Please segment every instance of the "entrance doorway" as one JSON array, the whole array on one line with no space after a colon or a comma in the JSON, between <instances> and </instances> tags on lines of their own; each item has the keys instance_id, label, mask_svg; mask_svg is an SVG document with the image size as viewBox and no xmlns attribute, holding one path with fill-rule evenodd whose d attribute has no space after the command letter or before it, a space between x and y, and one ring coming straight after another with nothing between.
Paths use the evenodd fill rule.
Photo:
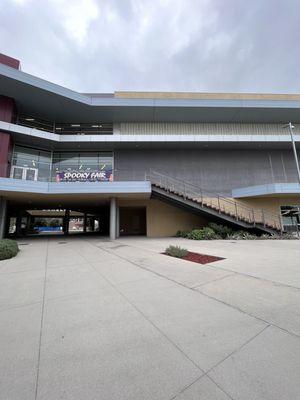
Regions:
<instances>
[{"instance_id":1,"label":"entrance doorway","mask_svg":"<svg viewBox=\"0 0 300 400\"><path fill-rule=\"evenodd\" d=\"M87 209L18 209L15 207L9 207L8 212L6 235L19 237L26 236L60 235L67 234L84 234L109 235L109 206L103 205L94 209L91 208Z\"/></svg>"},{"instance_id":2,"label":"entrance doorway","mask_svg":"<svg viewBox=\"0 0 300 400\"><path fill-rule=\"evenodd\" d=\"M120 207L119 211L120 219L120 236L127 235L146 235L146 207Z\"/></svg>"}]
</instances>

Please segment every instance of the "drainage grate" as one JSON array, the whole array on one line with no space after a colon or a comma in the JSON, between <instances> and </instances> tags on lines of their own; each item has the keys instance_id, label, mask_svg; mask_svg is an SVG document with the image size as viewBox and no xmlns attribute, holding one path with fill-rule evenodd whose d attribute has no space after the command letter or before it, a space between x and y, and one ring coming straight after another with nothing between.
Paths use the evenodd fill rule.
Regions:
<instances>
[{"instance_id":1,"label":"drainage grate","mask_svg":"<svg viewBox=\"0 0 300 400\"><path fill-rule=\"evenodd\" d=\"M29 245L29 243L18 243L19 246L24 246Z\"/></svg>"},{"instance_id":2,"label":"drainage grate","mask_svg":"<svg viewBox=\"0 0 300 400\"><path fill-rule=\"evenodd\" d=\"M118 249L124 247L128 247L128 245L125 245L121 244L123 245L118 245L110 247L110 249Z\"/></svg>"},{"instance_id":3,"label":"drainage grate","mask_svg":"<svg viewBox=\"0 0 300 400\"><path fill-rule=\"evenodd\" d=\"M67 244L67 242L58 242L58 244Z\"/></svg>"}]
</instances>

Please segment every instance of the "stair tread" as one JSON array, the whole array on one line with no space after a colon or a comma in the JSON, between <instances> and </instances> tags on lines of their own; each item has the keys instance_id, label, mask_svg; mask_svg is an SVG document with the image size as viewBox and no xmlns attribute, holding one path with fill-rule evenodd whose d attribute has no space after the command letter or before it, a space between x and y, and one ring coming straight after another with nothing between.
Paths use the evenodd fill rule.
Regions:
<instances>
[{"instance_id":1,"label":"stair tread","mask_svg":"<svg viewBox=\"0 0 300 400\"><path fill-rule=\"evenodd\" d=\"M199 198L195 198L185 194L186 193L173 189L169 188L162 184L156 183L151 182L152 186L164 190L167 194L169 193L179 197L185 201L193 202L198 205L199 204L204 207L205 207L214 211L218 211L220 216L229 217L235 220L233 222L240 222L248 224L254 227L254 223L257 228L263 230L267 229L279 232L282 230L274 225L266 223L265 225L262 221L250 221L247 217L239 216L241 215L236 216L236 214L231 212L224 209L220 210L218 206L206 202ZM200 198L200 193L199 196Z\"/></svg>"}]
</instances>

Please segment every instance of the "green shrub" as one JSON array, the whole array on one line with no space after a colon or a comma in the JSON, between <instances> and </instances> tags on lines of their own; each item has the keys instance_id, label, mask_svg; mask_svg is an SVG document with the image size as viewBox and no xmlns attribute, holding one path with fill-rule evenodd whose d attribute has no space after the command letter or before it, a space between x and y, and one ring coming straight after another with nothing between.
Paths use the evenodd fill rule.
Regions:
<instances>
[{"instance_id":1,"label":"green shrub","mask_svg":"<svg viewBox=\"0 0 300 400\"><path fill-rule=\"evenodd\" d=\"M278 235L277 239L282 240L294 240L296 239L297 241L298 237L293 235L294 234L288 233L283 233L282 235Z\"/></svg>"},{"instance_id":2,"label":"green shrub","mask_svg":"<svg viewBox=\"0 0 300 400\"><path fill-rule=\"evenodd\" d=\"M17 242L13 240L7 239L4 239L0 240L0 260L8 259L13 257L17 254L19 250Z\"/></svg>"},{"instance_id":3,"label":"green shrub","mask_svg":"<svg viewBox=\"0 0 300 400\"><path fill-rule=\"evenodd\" d=\"M265 233L261 235L256 239L263 240L275 240L280 238L280 236L275 234L271 234Z\"/></svg>"},{"instance_id":4,"label":"green shrub","mask_svg":"<svg viewBox=\"0 0 300 400\"><path fill-rule=\"evenodd\" d=\"M176 237L189 238L190 232L188 231L179 231L181 230L177 231L176 236Z\"/></svg>"},{"instance_id":5,"label":"green shrub","mask_svg":"<svg viewBox=\"0 0 300 400\"><path fill-rule=\"evenodd\" d=\"M297 237L290 233L285 233L281 234L277 233L279 234L262 234L262 235L258 237L258 239L265 240L265 239L270 240L293 240L298 239Z\"/></svg>"},{"instance_id":6,"label":"green shrub","mask_svg":"<svg viewBox=\"0 0 300 400\"><path fill-rule=\"evenodd\" d=\"M259 238L257 236L246 231L240 230L235 232L234 232L230 235L227 236L227 239L234 240L255 240Z\"/></svg>"},{"instance_id":7,"label":"green shrub","mask_svg":"<svg viewBox=\"0 0 300 400\"><path fill-rule=\"evenodd\" d=\"M170 245L170 246L166 248L165 253L169 255L174 257L181 258L185 257L188 253L188 250L185 249L180 247L181 246L176 246Z\"/></svg>"},{"instance_id":8,"label":"green shrub","mask_svg":"<svg viewBox=\"0 0 300 400\"><path fill-rule=\"evenodd\" d=\"M233 231L230 227L222 225L215 223L211 222L213 223L209 223L208 226L219 236L224 239L225 239L230 235L234 232Z\"/></svg>"},{"instance_id":9,"label":"green shrub","mask_svg":"<svg viewBox=\"0 0 300 400\"><path fill-rule=\"evenodd\" d=\"M252 234L248 232L243 232L242 237L242 239L247 240L256 240L258 237L254 234Z\"/></svg>"},{"instance_id":10,"label":"green shrub","mask_svg":"<svg viewBox=\"0 0 300 400\"><path fill-rule=\"evenodd\" d=\"M195 229L190 232L189 237L190 239L197 240L206 240L219 239L220 237L216 234L212 228L208 227L204 227L201 229Z\"/></svg>"}]
</instances>

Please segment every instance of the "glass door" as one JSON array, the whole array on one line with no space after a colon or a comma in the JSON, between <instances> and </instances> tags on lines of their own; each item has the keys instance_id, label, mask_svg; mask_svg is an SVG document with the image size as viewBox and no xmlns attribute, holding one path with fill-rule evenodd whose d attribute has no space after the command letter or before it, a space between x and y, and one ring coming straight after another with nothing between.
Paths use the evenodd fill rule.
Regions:
<instances>
[{"instance_id":1,"label":"glass door","mask_svg":"<svg viewBox=\"0 0 300 400\"><path fill-rule=\"evenodd\" d=\"M24 177L23 179L27 180L36 181L37 179L38 174L38 170L33 168L24 168Z\"/></svg>"}]
</instances>

